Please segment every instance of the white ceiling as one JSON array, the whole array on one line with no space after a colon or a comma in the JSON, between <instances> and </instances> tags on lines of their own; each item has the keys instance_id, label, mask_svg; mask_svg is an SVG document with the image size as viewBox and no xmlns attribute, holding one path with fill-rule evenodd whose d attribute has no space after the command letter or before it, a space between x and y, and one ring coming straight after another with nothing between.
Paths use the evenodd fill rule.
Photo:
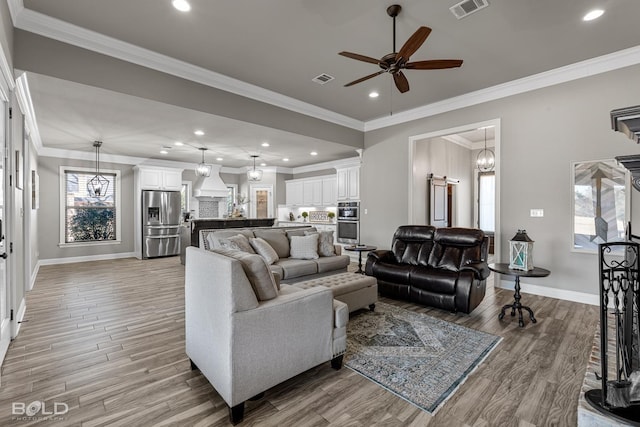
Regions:
<instances>
[{"instance_id":1,"label":"white ceiling","mask_svg":"<svg viewBox=\"0 0 640 427\"><path fill-rule=\"evenodd\" d=\"M187 14L176 11L167 0L24 0L25 8L204 68L364 122L415 108L603 55L640 45L640 32L637 27L640 5L639 0L489 0L490 6L458 21L449 10L456 0L440 1L406 0L397 21L397 48L420 26L430 26L434 31L410 60L443 59L464 59L460 69L419 71L405 71L412 90L401 95L392 84L392 78L385 74L349 88L342 87L346 83L376 71L378 66L338 56L338 52L345 50L377 58L392 51L392 20L386 13L387 3L364 0L302 0L296 1L190 0L193 10ZM145 100L118 99L121 95L106 96L98 103L88 87L69 83L62 93L61 84L50 78L34 75L29 77L37 117L44 145L69 148L87 145L101 133L107 151L111 137L122 154L134 155L132 150L147 151L144 155L162 158L152 153L177 138L183 139L201 119L213 123L207 135L211 150L231 160L222 164L233 167L259 149L256 144L263 139L282 140L277 150L261 153L272 162L284 154L302 156L289 166L308 164L340 157L353 157L353 149L299 137L187 110L177 113L169 106L152 106ZM583 22L581 17L594 7L602 7L606 13L597 21ZM312 78L321 73L332 75L336 80L322 86L312 82ZM183 161L187 154L172 150L168 157ZM314 145L321 154L317 160L309 158L308 153ZM378 90L380 97L372 101L367 95L372 90ZM69 105L72 100L81 102L82 108Z\"/></svg>"}]
</instances>

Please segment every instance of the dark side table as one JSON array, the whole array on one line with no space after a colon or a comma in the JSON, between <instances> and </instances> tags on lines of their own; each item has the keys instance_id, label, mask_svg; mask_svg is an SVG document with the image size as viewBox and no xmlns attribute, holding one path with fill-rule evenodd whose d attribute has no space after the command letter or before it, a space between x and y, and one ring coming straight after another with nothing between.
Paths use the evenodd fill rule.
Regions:
<instances>
[{"instance_id":1,"label":"dark side table","mask_svg":"<svg viewBox=\"0 0 640 427\"><path fill-rule=\"evenodd\" d=\"M528 306L523 306L520 302L521 297L520 292L520 277L545 277L549 275L550 271L543 268L536 267L532 270L526 271L522 270L510 269L508 263L492 263L487 266L490 270L500 274L507 275L515 277L515 286L514 303L503 306L499 315L499 320L503 319L505 315L505 311L509 308L511 308L511 316L515 316L516 309L519 314L519 326L524 328L522 309L528 311L531 322L536 323L537 321L532 310Z\"/></svg>"},{"instance_id":2,"label":"dark side table","mask_svg":"<svg viewBox=\"0 0 640 427\"><path fill-rule=\"evenodd\" d=\"M355 272L359 274L364 274L364 271L362 269L362 252L367 252L372 251L377 249L378 248L374 246L360 245L353 245L351 246L345 246L344 249L348 251L354 251L358 252L359 256L358 270Z\"/></svg>"}]
</instances>

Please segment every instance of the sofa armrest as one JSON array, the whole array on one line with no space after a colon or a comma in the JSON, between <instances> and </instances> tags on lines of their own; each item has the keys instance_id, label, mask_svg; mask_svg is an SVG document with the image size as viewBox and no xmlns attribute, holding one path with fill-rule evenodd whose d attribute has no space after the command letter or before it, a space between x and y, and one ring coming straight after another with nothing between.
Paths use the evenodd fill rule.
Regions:
<instances>
[{"instance_id":1,"label":"sofa armrest","mask_svg":"<svg viewBox=\"0 0 640 427\"><path fill-rule=\"evenodd\" d=\"M338 244L334 244L335 255L342 255L342 246Z\"/></svg>"},{"instance_id":2,"label":"sofa armrest","mask_svg":"<svg viewBox=\"0 0 640 427\"><path fill-rule=\"evenodd\" d=\"M392 252L391 250L376 250L374 251L370 251L368 254L368 258L372 258L371 259L376 261L390 263L394 263L396 262L395 257Z\"/></svg>"},{"instance_id":3,"label":"sofa armrest","mask_svg":"<svg viewBox=\"0 0 640 427\"><path fill-rule=\"evenodd\" d=\"M482 261L476 262L471 262L463 266L459 271L469 271L473 272L477 280L484 280L489 277L490 271L486 262Z\"/></svg>"}]
</instances>

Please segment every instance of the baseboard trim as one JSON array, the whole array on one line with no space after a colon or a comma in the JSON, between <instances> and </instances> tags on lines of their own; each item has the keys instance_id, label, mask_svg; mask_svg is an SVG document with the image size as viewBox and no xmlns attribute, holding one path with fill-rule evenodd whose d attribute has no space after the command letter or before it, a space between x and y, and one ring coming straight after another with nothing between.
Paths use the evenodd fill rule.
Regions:
<instances>
[{"instance_id":1,"label":"baseboard trim","mask_svg":"<svg viewBox=\"0 0 640 427\"><path fill-rule=\"evenodd\" d=\"M13 334L12 335L12 339L18 336L21 325L26 311L26 300L27 299L23 298L20 303L15 319L14 318L15 324L15 329Z\"/></svg>"},{"instance_id":2,"label":"baseboard trim","mask_svg":"<svg viewBox=\"0 0 640 427\"><path fill-rule=\"evenodd\" d=\"M48 259L43 259L39 260L38 265L53 265L66 264L86 262L108 260L126 258L135 258L136 254L133 252L126 253L118 253L98 255L71 257Z\"/></svg>"},{"instance_id":3,"label":"baseboard trim","mask_svg":"<svg viewBox=\"0 0 640 427\"><path fill-rule=\"evenodd\" d=\"M553 288L525 283L520 282L522 292L536 295L558 299L571 301L586 304L599 306L599 295L561 289ZM514 290L514 281L506 279L508 280L499 280L499 287L503 289Z\"/></svg>"},{"instance_id":4,"label":"baseboard trim","mask_svg":"<svg viewBox=\"0 0 640 427\"><path fill-rule=\"evenodd\" d=\"M42 262L38 261L34 269L31 273L30 283L29 286L28 291L30 291L34 288L36 279L38 274L41 263Z\"/></svg>"}]
</instances>

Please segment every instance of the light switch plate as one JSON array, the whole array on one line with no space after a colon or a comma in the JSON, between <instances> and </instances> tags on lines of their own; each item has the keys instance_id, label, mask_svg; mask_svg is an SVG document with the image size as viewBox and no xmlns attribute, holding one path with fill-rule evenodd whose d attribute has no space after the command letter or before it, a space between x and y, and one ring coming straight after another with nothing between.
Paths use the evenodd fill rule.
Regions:
<instances>
[{"instance_id":1,"label":"light switch plate","mask_svg":"<svg viewBox=\"0 0 640 427\"><path fill-rule=\"evenodd\" d=\"M530 217L544 217L544 210L542 209L531 209L530 212Z\"/></svg>"}]
</instances>

